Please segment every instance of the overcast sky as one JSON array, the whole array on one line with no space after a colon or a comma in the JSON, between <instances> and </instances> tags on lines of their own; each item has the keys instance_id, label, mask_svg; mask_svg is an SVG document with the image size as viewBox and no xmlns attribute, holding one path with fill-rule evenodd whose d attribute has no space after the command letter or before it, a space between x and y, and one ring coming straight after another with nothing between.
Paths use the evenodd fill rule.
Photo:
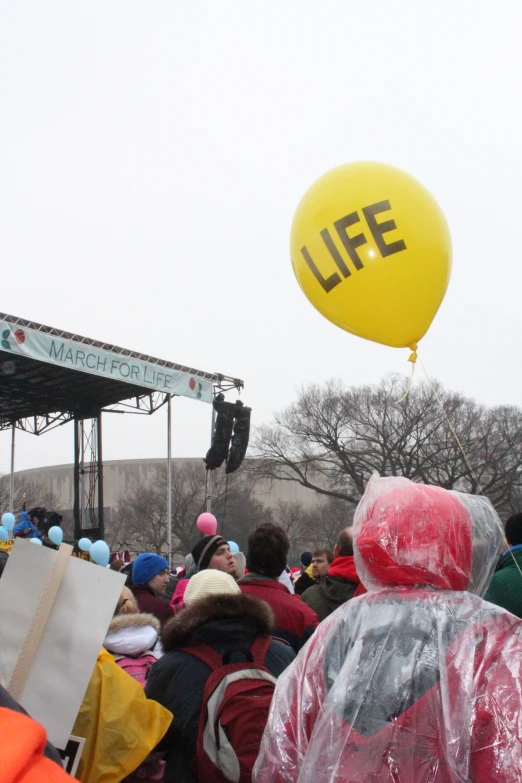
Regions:
<instances>
[{"instance_id":1,"label":"overcast sky","mask_svg":"<svg viewBox=\"0 0 522 783\"><path fill-rule=\"evenodd\" d=\"M295 281L289 258L289 229L294 209L307 187L329 167L366 158L391 163L412 173L434 193L449 220L454 246L454 269L447 296L419 351L426 368L445 385L489 404L519 404L520 390L522 200L521 17L518 1L439 0L430 4L413 0L358 2L354 0L246 0L31 2L4 3L0 15L0 310L190 366L240 377L245 381L244 401L252 406L254 425L269 420L273 412L293 400L298 385L338 377L350 384L378 381L387 372L409 373L408 351L387 348L351 336L327 322L308 303ZM105 416L104 449L105 459L163 456L166 448L166 415L164 410L151 418ZM209 443L210 405L178 398L174 403L174 456L203 456ZM22 434L18 440L17 469L72 461L72 426L38 438ZM0 432L0 471L9 469L10 434Z\"/></svg>"}]
</instances>

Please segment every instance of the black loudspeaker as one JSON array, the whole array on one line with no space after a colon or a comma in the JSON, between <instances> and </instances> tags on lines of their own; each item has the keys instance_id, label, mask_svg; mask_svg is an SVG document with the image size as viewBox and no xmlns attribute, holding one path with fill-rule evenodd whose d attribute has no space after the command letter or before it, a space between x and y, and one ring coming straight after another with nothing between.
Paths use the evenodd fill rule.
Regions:
<instances>
[{"instance_id":1,"label":"black loudspeaker","mask_svg":"<svg viewBox=\"0 0 522 783\"><path fill-rule=\"evenodd\" d=\"M239 399L234 406L235 410L234 414L235 418L235 422L230 450L227 458L226 473L230 474L236 471L241 465L245 457L249 442L251 412L251 408L246 407Z\"/></svg>"},{"instance_id":2,"label":"black loudspeaker","mask_svg":"<svg viewBox=\"0 0 522 783\"><path fill-rule=\"evenodd\" d=\"M204 460L208 470L213 470L220 467L227 458L228 451L230 446L234 422L234 415L236 406L232 403L226 402L222 393L219 393L213 401L214 408L217 413L211 447L208 451Z\"/></svg>"}]
</instances>

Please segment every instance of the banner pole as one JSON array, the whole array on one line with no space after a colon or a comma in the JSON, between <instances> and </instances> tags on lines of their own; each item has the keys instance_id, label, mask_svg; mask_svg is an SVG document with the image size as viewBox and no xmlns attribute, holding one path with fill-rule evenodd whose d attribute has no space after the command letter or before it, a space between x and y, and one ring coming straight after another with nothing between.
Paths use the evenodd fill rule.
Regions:
<instances>
[{"instance_id":1,"label":"banner pole","mask_svg":"<svg viewBox=\"0 0 522 783\"><path fill-rule=\"evenodd\" d=\"M167 426L168 430L167 437L167 536L168 558L169 569L172 569L172 469L172 453L172 437L171 433L172 417L171 404L172 394L167 394L167 418L168 422Z\"/></svg>"},{"instance_id":2,"label":"banner pole","mask_svg":"<svg viewBox=\"0 0 522 783\"><path fill-rule=\"evenodd\" d=\"M9 511L14 514L14 492L15 486L14 482L15 460L15 437L16 429L15 422L13 422L12 425L11 453L11 459L10 482L10 488Z\"/></svg>"}]
</instances>

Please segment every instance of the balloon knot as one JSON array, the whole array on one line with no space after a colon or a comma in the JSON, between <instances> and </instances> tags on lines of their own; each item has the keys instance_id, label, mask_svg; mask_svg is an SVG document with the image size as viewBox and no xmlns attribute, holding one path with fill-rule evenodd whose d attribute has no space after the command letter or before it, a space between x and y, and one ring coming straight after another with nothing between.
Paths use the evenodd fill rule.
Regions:
<instances>
[{"instance_id":1,"label":"balloon knot","mask_svg":"<svg viewBox=\"0 0 522 783\"><path fill-rule=\"evenodd\" d=\"M409 346L412 353L409 358L408 361L415 365L416 362L418 357L417 356L417 351L418 345L417 343L413 343Z\"/></svg>"}]
</instances>

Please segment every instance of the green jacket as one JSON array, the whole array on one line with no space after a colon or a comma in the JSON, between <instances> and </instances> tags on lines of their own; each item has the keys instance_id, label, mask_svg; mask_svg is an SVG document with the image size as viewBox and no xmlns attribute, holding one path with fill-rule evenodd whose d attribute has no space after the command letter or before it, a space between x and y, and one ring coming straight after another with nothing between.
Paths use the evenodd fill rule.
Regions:
<instances>
[{"instance_id":1,"label":"green jacket","mask_svg":"<svg viewBox=\"0 0 522 783\"><path fill-rule=\"evenodd\" d=\"M489 587L484 597L486 601L488 601L506 609L513 614L522 619L522 573L522 550L518 550L512 553L508 552L501 557ZM520 572L514 561L514 557L520 569Z\"/></svg>"}]
</instances>

